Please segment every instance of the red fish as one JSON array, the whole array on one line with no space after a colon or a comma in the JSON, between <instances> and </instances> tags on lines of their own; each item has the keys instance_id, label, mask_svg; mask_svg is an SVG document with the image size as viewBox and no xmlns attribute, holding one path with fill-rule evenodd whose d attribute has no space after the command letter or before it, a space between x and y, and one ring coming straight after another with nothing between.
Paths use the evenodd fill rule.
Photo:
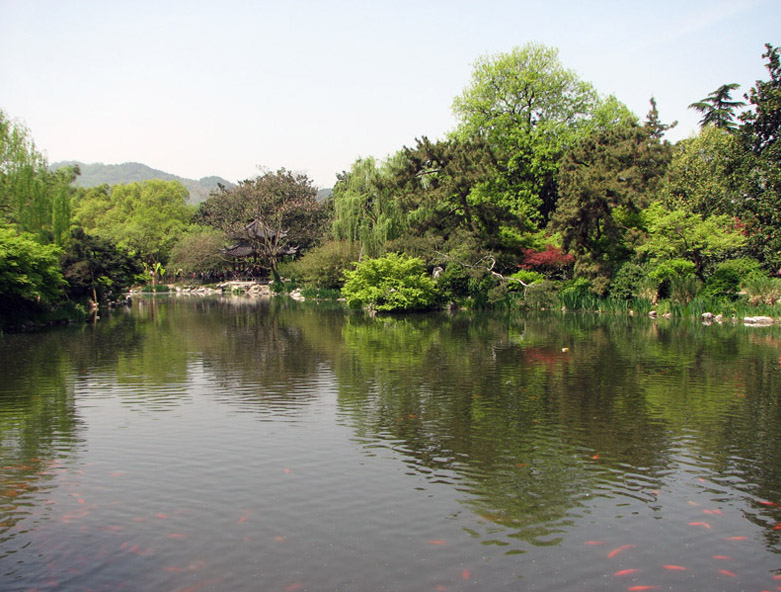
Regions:
<instances>
[{"instance_id":1,"label":"red fish","mask_svg":"<svg viewBox=\"0 0 781 592\"><path fill-rule=\"evenodd\" d=\"M709 523L705 522L689 522L691 523L687 523L691 526L700 526L704 527L708 529L712 529Z\"/></svg>"},{"instance_id":2,"label":"red fish","mask_svg":"<svg viewBox=\"0 0 781 592\"><path fill-rule=\"evenodd\" d=\"M431 545L444 545L446 541L442 540L428 540L427 543Z\"/></svg>"},{"instance_id":3,"label":"red fish","mask_svg":"<svg viewBox=\"0 0 781 592\"><path fill-rule=\"evenodd\" d=\"M591 458L593 459L591 460L596 460L600 458L600 455L598 454L594 454Z\"/></svg>"},{"instance_id":4,"label":"red fish","mask_svg":"<svg viewBox=\"0 0 781 592\"><path fill-rule=\"evenodd\" d=\"M737 577L737 575L735 573L725 569L719 569L718 572L726 576L733 577Z\"/></svg>"},{"instance_id":5,"label":"red fish","mask_svg":"<svg viewBox=\"0 0 781 592\"><path fill-rule=\"evenodd\" d=\"M155 513L154 516L161 519L167 519L167 515L163 513Z\"/></svg>"},{"instance_id":6,"label":"red fish","mask_svg":"<svg viewBox=\"0 0 781 592\"><path fill-rule=\"evenodd\" d=\"M612 558L616 556L625 550L635 547L635 545L633 544L626 544L614 549L607 554L608 558Z\"/></svg>"},{"instance_id":7,"label":"red fish","mask_svg":"<svg viewBox=\"0 0 781 592\"><path fill-rule=\"evenodd\" d=\"M733 560L733 558L729 556L721 555L714 555L713 558L719 560Z\"/></svg>"},{"instance_id":8,"label":"red fish","mask_svg":"<svg viewBox=\"0 0 781 592\"><path fill-rule=\"evenodd\" d=\"M238 521L238 524L242 524L246 522L248 518L247 515L243 515Z\"/></svg>"},{"instance_id":9,"label":"red fish","mask_svg":"<svg viewBox=\"0 0 781 592\"><path fill-rule=\"evenodd\" d=\"M733 536L731 537L726 537L722 540L731 541L739 541L746 540L749 538L745 536Z\"/></svg>"},{"instance_id":10,"label":"red fish","mask_svg":"<svg viewBox=\"0 0 781 592\"><path fill-rule=\"evenodd\" d=\"M468 569L467 570L466 568L462 570L461 575L462 579L467 580L471 579L471 575Z\"/></svg>"},{"instance_id":11,"label":"red fish","mask_svg":"<svg viewBox=\"0 0 781 592\"><path fill-rule=\"evenodd\" d=\"M639 586L634 586L627 588L627 592L639 592L648 590L657 589L660 587L656 585L637 585Z\"/></svg>"},{"instance_id":12,"label":"red fish","mask_svg":"<svg viewBox=\"0 0 781 592\"><path fill-rule=\"evenodd\" d=\"M601 541L587 541L586 544L589 545L602 545L606 544L605 542Z\"/></svg>"},{"instance_id":13,"label":"red fish","mask_svg":"<svg viewBox=\"0 0 781 592\"><path fill-rule=\"evenodd\" d=\"M668 570L675 571L686 571L689 569L687 568L682 566L676 565L664 565L663 567Z\"/></svg>"},{"instance_id":14,"label":"red fish","mask_svg":"<svg viewBox=\"0 0 781 592\"><path fill-rule=\"evenodd\" d=\"M615 572L614 575L615 576L619 577L636 573L640 570L637 569L626 569Z\"/></svg>"}]
</instances>

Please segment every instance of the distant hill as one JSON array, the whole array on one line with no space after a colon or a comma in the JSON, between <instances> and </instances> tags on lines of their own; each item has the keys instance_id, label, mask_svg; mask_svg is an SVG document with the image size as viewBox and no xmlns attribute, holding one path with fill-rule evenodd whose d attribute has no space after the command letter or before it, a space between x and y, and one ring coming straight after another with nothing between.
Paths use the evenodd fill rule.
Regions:
<instances>
[{"instance_id":1,"label":"distant hill","mask_svg":"<svg viewBox=\"0 0 781 592\"><path fill-rule=\"evenodd\" d=\"M178 181L184 185L190 193L190 203L198 203L205 200L213 190L217 189L218 184L233 188L234 184L218 176L204 177L198 180L184 178L155 169L143 164L132 162L120 164L108 164L96 163L88 164L75 161L62 161L50 165L51 171L62 167L76 165L80 168L81 173L74 183L79 187L92 187L104 184L114 185L155 179L170 181Z\"/></svg>"}]
</instances>

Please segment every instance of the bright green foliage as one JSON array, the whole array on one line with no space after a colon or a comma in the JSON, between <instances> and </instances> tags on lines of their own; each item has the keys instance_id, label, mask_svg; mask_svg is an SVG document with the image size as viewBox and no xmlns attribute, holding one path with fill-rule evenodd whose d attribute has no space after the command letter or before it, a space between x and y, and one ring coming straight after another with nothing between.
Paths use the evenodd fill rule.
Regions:
<instances>
[{"instance_id":1,"label":"bright green foliage","mask_svg":"<svg viewBox=\"0 0 781 592\"><path fill-rule=\"evenodd\" d=\"M73 230L61 263L64 276L67 283L66 291L69 298L78 299L92 298L97 303L117 297L135 282L142 269L138 261L134 259L108 239L86 234L82 228L78 227Z\"/></svg>"},{"instance_id":2,"label":"bright green foliage","mask_svg":"<svg viewBox=\"0 0 781 592\"><path fill-rule=\"evenodd\" d=\"M673 148L673 155L660 191L660 198L669 209L683 208L702 215L727 214L733 210L736 193L732 188L732 171L736 140L735 135L715 126L705 126L697 136L680 142Z\"/></svg>"},{"instance_id":3,"label":"bright green foliage","mask_svg":"<svg viewBox=\"0 0 781 592\"><path fill-rule=\"evenodd\" d=\"M424 265L420 259L391 253L381 258L364 260L358 263L354 270L345 272L345 282L341 292L350 307L365 307L378 311L406 311L427 309L432 306L436 298L436 290L434 280L425 273Z\"/></svg>"},{"instance_id":4,"label":"bright green foliage","mask_svg":"<svg viewBox=\"0 0 781 592\"><path fill-rule=\"evenodd\" d=\"M358 260L359 252L358 245L343 241L330 241L308 251L303 257L280 268L281 273L294 277L296 281L305 285L321 289L337 289L341 287L344 281L344 272L352 267L353 263Z\"/></svg>"},{"instance_id":5,"label":"bright green foliage","mask_svg":"<svg viewBox=\"0 0 781 592\"><path fill-rule=\"evenodd\" d=\"M735 226L735 221L727 216L721 215L704 218L700 215L682 209L668 210L658 203L654 203L642 213L643 223L647 231L647 239L637 247L638 255L653 262L682 258L692 263L696 274L701 280L705 280L706 272L715 262L729 257L746 244L746 238Z\"/></svg>"},{"instance_id":6,"label":"bright green foliage","mask_svg":"<svg viewBox=\"0 0 781 592\"><path fill-rule=\"evenodd\" d=\"M70 222L70 203L75 190L71 184L79 173L77 167L66 167L54 173L48 171L45 157L38 151L24 126L11 120L0 109L0 218L14 225L19 231L33 233L40 242L62 244L68 237Z\"/></svg>"},{"instance_id":7,"label":"bright green foliage","mask_svg":"<svg viewBox=\"0 0 781 592\"><path fill-rule=\"evenodd\" d=\"M710 125L720 129L729 130L733 130L737 128L735 121L735 110L740 107L744 106L745 102L732 100L731 96L731 92L739 87L738 83L723 84L701 101L690 104L689 107L698 111L703 114L700 124L703 128Z\"/></svg>"},{"instance_id":8,"label":"bright green foliage","mask_svg":"<svg viewBox=\"0 0 781 592\"><path fill-rule=\"evenodd\" d=\"M589 83L581 81L573 71L564 68L559 61L557 49L538 44L528 44L522 48L516 48L510 52L485 57L477 61L474 67L471 84L461 95L454 100L453 110L461 120L461 128L469 136L484 135L493 143L501 144L519 133L527 133L537 128L573 124L580 118L587 116L598 103L597 93Z\"/></svg>"},{"instance_id":9,"label":"bright green foliage","mask_svg":"<svg viewBox=\"0 0 781 592\"><path fill-rule=\"evenodd\" d=\"M61 297L64 282L60 269L60 248L54 245L41 245L30 234L20 233L5 224L0 229L0 316L7 320L15 313L53 304Z\"/></svg>"},{"instance_id":10,"label":"bright green foliage","mask_svg":"<svg viewBox=\"0 0 781 592\"><path fill-rule=\"evenodd\" d=\"M540 44L529 44L513 51L483 58L475 64L471 84L454 100L453 109L460 122L457 136L461 138L479 138L491 148L497 163L494 178L486 177L483 181L489 184L482 190L482 200L501 203L503 208L524 218L524 223L543 224L554 209L557 196L556 186L557 162L566 147L574 142L587 128L600 103L596 92L590 84L580 80L574 72L563 67L559 61L557 50Z\"/></svg>"},{"instance_id":11,"label":"bright green foliage","mask_svg":"<svg viewBox=\"0 0 781 592\"><path fill-rule=\"evenodd\" d=\"M758 258L763 261L767 269L775 271L781 268L781 144L778 139L781 134L781 61L778 48L767 44L764 56L768 61L767 67L770 77L769 81L758 81L748 94L751 109L739 117L743 123L739 131L739 139L742 150L738 157L739 193L742 198L738 204L738 214L745 223L751 249Z\"/></svg>"},{"instance_id":12,"label":"bright green foliage","mask_svg":"<svg viewBox=\"0 0 781 592\"><path fill-rule=\"evenodd\" d=\"M183 273L205 273L214 272L225 269L228 263L220 251L225 245L225 236L223 232L207 226L191 225L172 248L168 264L170 269L176 274Z\"/></svg>"},{"instance_id":13,"label":"bright green foliage","mask_svg":"<svg viewBox=\"0 0 781 592\"><path fill-rule=\"evenodd\" d=\"M709 296L724 296L732 298L736 297L743 284L748 283L755 279L765 277L758 261L747 258L740 258L722 262L716 266L713 272L708 278L703 289L703 293Z\"/></svg>"},{"instance_id":14,"label":"bright green foliage","mask_svg":"<svg viewBox=\"0 0 781 592\"><path fill-rule=\"evenodd\" d=\"M166 261L173 246L180 238L191 222L194 211L187 203L188 191L177 181L148 180L141 183L137 182L110 187L104 186L83 191L75 206L75 218L87 232L110 240L150 266L157 262Z\"/></svg>"},{"instance_id":15,"label":"bright green foliage","mask_svg":"<svg viewBox=\"0 0 781 592\"><path fill-rule=\"evenodd\" d=\"M334 209L333 234L335 239L348 241L359 245L361 255L376 257L384 253L388 241L398 238L406 225L399 203L393 197L391 179L394 163L393 159L379 166L374 159L370 157L356 160L349 171L341 174L333 190L333 203Z\"/></svg>"}]
</instances>

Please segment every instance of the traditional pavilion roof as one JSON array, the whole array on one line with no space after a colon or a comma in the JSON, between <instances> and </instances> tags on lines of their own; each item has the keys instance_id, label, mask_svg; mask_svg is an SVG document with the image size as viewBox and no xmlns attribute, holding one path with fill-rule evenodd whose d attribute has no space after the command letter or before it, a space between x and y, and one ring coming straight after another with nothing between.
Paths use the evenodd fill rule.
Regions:
<instances>
[{"instance_id":1,"label":"traditional pavilion roof","mask_svg":"<svg viewBox=\"0 0 781 592\"><path fill-rule=\"evenodd\" d=\"M261 221L256 219L244 227L238 234L234 236L235 244L220 251L225 255L234 258L242 258L251 256L255 256L259 254L253 245L253 241L261 241L275 238L278 232ZM298 246L285 246L280 249L279 255L290 255L295 254L298 250ZM279 232L279 238L283 238L287 236L288 232L283 230Z\"/></svg>"}]
</instances>

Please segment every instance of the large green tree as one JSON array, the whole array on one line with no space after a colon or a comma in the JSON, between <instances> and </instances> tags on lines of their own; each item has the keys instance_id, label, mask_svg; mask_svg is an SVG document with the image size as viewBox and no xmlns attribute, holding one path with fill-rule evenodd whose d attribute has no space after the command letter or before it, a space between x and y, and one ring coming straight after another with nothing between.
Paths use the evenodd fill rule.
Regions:
<instances>
[{"instance_id":1,"label":"large green tree","mask_svg":"<svg viewBox=\"0 0 781 592\"><path fill-rule=\"evenodd\" d=\"M669 160L669 147L660 141L649 126L642 126L629 117L622 122L599 129L576 144L562 159L559 179L561 196L550 226L561 235L564 248L573 252L576 257L575 274L591 279L596 292L606 292L611 277L620 264L631 256L631 242L639 233L640 211L648 205Z\"/></svg>"},{"instance_id":2,"label":"large green tree","mask_svg":"<svg viewBox=\"0 0 781 592\"><path fill-rule=\"evenodd\" d=\"M458 135L467 138L481 138L491 147L500 165L496 173L502 179L492 182L496 198L506 203L516 202L511 209L524 212L535 209L543 225L555 207L557 163L564 150L587 124L600 104L599 97L592 85L579 79L575 72L564 67L559 61L558 50L539 44L528 44L508 52L482 58L475 65L470 85L454 100L453 109L459 121Z\"/></svg>"},{"instance_id":3,"label":"large green tree","mask_svg":"<svg viewBox=\"0 0 781 592\"><path fill-rule=\"evenodd\" d=\"M715 126L704 126L696 136L678 142L673 149L672 158L660 191L660 198L669 209L681 208L703 215L734 213L737 195L733 181L735 162L736 139L734 134Z\"/></svg>"},{"instance_id":4,"label":"large green tree","mask_svg":"<svg viewBox=\"0 0 781 592\"><path fill-rule=\"evenodd\" d=\"M669 210L658 202L652 204L642 212L643 226L647 234L637 248L637 252L641 259L648 259L652 264L674 259L683 259L692 262L696 274L701 280L705 281L707 272L711 271L716 263L736 254L746 244L746 239L733 218L725 215L704 216L681 208Z\"/></svg>"},{"instance_id":5,"label":"large green tree","mask_svg":"<svg viewBox=\"0 0 781 592\"><path fill-rule=\"evenodd\" d=\"M171 249L188 227L193 217L194 209L187 204L188 193L185 187L176 181L149 180L141 183L120 184L110 187L106 185L82 191L75 208L75 219L88 233L108 239L152 268L158 263L167 261Z\"/></svg>"},{"instance_id":6,"label":"large green tree","mask_svg":"<svg viewBox=\"0 0 781 592\"><path fill-rule=\"evenodd\" d=\"M738 158L739 191L742 199L738 202L738 213L746 224L753 252L769 269L776 270L781 268L781 144L778 139L781 134L781 61L779 57L779 48L766 43L766 50L762 57L767 59L768 80L756 82L747 95L750 106L740 117L742 124L739 131L740 152Z\"/></svg>"}]
</instances>

